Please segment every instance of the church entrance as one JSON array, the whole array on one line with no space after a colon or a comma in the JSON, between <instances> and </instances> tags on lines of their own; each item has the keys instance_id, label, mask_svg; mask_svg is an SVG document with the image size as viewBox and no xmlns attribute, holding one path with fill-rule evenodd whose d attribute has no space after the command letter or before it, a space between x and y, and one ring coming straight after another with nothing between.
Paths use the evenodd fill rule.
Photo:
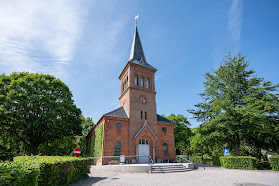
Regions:
<instances>
[{"instance_id":1,"label":"church entrance","mask_svg":"<svg viewBox=\"0 0 279 186\"><path fill-rule=\"evenodd\" d=\"M139 157L139 163L148 163L149 161L150 152L149 151L149 143L147 139L142 138L142 139L139 140L139 156L147 156L145 157Z\"/></svg>"}]
</instances>

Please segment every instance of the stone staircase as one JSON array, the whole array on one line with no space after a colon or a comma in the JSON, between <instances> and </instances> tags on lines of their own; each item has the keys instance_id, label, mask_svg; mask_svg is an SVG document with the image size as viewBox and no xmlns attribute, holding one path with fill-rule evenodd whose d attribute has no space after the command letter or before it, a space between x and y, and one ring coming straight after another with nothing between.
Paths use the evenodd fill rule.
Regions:
<instances>
[{"instance_id":1,"label":"stone staircase","mask_svg":"<svg viewBox=\"0 0 279 186\"><path fill-rule=\"evenodd\" d=\"M150 173L163 173L180 172L184 172L193 170L190 168L185 167L187 166L183 166L183 164L177 163L161 163L159 164L153 164L151 169Z\"/></svg>"}]
</instances>

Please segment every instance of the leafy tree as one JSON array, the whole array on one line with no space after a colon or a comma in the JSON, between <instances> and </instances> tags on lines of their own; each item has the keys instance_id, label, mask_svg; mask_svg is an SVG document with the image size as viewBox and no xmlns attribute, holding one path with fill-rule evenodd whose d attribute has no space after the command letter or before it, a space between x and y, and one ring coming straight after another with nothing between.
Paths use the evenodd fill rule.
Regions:
<instances>
[{"instance_id":1,"label":"leafy tree","mask_svg":"<svg viewBox=\"0 0 279 186\"><path fill-rule=\"evenodd\" d=\"M162 116L174 122L175 124L174 128L175 146L178 151L180 151L176 153L182 153L189 147L190 143L190 138L192 135L191 129L188 127L191 125L187 119L187 118L180 114L176 115L172 113L168 116Z\"/></svg>"},{"instance_id":2,"label":"leafy tree","mask_svg":"<svg viewBox=\"0 0 279 186\"><path fill-rule=\"evenodd\" d=\"M30 146L31 153L35 154L39 145L55 139L60 139L68 136L72 136L81 133L81 111L76 107L72 98L72 94L66 84L65 84L60 80L50 75L36 74L24 72L19 73L13 73L10 75L0 75L0 126L2 131L12 133L18 137L21 141Z\"/></svg>"},{"instance_id":3,"label":"leafy tree","mask_svg":"<svg viewBox=\"0 0 279 186\"><path fill-rule=\"evenodd\" d=\"M249 65L245 58L239 54L240 55L232 57L230 54L224 58L219 68L211 73L206 73L205 76L206 80L204 83L205 91L201 95L203 102L196 105L197 109L190 111L198 121L202 121L199 131L212 145L223 143L234 148L236 155L240 155L240 145L244 140L246 144L251 144L259 148L265 148L278 149L279 141L278 129L279 119L278 111L279 109L279 99L278 94L273 93L279 85L274 85L269 81L265 81L261 78L253 76L255 72L252 70L247 70Z\"/></svg>"},{"instance_id":4,"label":"leafy tree","mask_svg":"<svg viewBox=\"0 0 279 186\"><path fill-rule=\"evenodd\" d=\"M82 134L83 136L87 136L87 135L94 126L95 125L92 119L93 118L88 117L86 118L83 116L81 116L82 123L81 126L82 130Z\"/></svg>"},{"instance_id":5,"label":"leafy tree","mask_svg":"<svg viewBox=\"0 0 279 186\"><path fill-rule=\"evenodd\" d=\"M73 151L76 147L77 146L76 139L74 136L69 136L58 139L55 139L42 144L39 146L37 151L39 155L54 156L68 156L73 155Z\"/></svg>"}]
</instances>

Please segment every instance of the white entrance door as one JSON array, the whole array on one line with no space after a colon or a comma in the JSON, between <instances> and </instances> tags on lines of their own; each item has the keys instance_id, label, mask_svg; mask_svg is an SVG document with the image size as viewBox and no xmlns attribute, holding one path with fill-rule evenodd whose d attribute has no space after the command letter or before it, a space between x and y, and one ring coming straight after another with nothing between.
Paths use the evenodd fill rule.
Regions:
<instances>
[{"instance_id":1,"label":"white entrance door","mask_svg":"<svg viewBox=\"0 0 279 186\"><path fill-rule=\"evenodd\" d=\"M143 138L141 140L140 138L139 145L139 163L148 163L149 161L150 152L149 151L149 144L148 140L147 140ZM146 157L141 157L141 156L145 156Z\"/></svg>"}]
</instances>

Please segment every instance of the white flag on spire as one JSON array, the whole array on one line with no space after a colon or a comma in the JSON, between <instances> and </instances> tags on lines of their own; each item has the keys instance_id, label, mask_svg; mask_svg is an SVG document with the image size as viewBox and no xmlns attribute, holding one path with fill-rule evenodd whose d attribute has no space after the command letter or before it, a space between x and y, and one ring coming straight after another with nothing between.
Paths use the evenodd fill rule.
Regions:
<instances>
[{"instance_id":1,"label":"white flag on spire","mask_svg":"<svg viewBox=\"0 0 279 186\"><path fill-rule=\"evenodd\" d=\"M140 15L136 15L135 18L135 20L137 20L139 16Z\"/></svg>"}]
</instances>

